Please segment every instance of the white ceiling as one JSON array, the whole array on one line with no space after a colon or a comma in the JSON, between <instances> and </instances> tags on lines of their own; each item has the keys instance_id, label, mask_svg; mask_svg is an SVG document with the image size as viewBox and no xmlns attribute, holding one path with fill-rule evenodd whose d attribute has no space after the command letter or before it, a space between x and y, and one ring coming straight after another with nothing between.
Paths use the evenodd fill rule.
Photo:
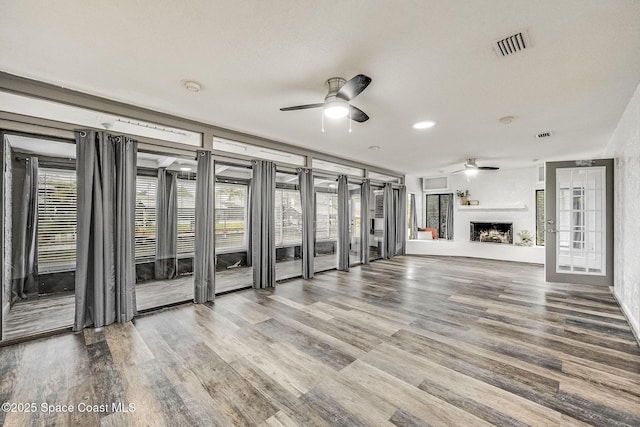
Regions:
<instances>
[{"instance_id":1,"label":"white ceiling","mask_svg":"<svg viewBox=\"0 0 640 427\"><path fill-rule=\"evenodd\" d=\"M6 72L292 144L299 145L406 173L426 175L459 169L466 157L478 157L478 165L521 166L540 160L598 157L605 147L640 78L640 0L452 0L403 1L371 0L166 1L60 1L45 5L38 0L0 1L0 69ZM373 78L371 86L352 102L372 118L364 124L354 123L351 135L345 123L320 131L321 110L280 112L279 107L321 102L326 92L323 81L335 75L349 79L360 72ZM526 29L533 46L508 58L498 58L492 49L493 41ZM420 131L410 128L417 120L436 120L437 127ZM191 94L181 84L186 80L197 80L204 90ZM553 130L554 137L537 141L535 133ZM516 117L510 125L498 124L498 118L509 115ZM373 144L382 147L374 152L367 148Z\"/></svg>"}]
</instances>

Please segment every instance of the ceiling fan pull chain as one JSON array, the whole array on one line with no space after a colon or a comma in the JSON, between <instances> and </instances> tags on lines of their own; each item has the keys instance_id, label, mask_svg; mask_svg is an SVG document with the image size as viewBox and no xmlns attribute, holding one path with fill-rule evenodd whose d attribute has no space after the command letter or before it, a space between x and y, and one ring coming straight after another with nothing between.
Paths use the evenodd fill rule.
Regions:
<instances>
[{"instance_id":1,"label":"ceiling fan pull chain","mask_svg":"<svg viewBox=\"0 0 640 427\"><path fill-rule=\"evenodd\" d=\"M323 134L325 132L324 125L324 114L321 114L321 130Z\"/></svg>"}]
</instances>

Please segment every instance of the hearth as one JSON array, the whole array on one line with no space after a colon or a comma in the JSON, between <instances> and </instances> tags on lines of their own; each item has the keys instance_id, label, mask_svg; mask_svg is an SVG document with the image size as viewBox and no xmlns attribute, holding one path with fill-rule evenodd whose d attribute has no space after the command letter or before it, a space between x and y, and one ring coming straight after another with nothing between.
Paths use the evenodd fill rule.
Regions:
<instances>
[{"instance_id":1,"label":"hearth","mask_svg":"<svg viewBox=\"0 0 640 427\"><path fill-rule=\"evenodd\" d=\"M485 242L504 244L513 244L513 222L482 222L470 221L470 241Z\"/></svg>"}]
</instances>

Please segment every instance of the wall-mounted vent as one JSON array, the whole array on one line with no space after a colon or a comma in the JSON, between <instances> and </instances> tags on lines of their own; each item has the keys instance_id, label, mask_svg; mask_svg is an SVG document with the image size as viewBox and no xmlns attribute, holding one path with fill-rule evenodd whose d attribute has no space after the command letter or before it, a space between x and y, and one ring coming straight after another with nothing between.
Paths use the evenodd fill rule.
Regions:
<instances>
[{"instance_id":1,"label":"wall-mounted vent","mask_svg":"<svg viewBox=\"0 0 640 427\"><path fill-rule=\"evenodd\" d=\"M539 139L548 138L552 136L552 132L548 131L549 132L544 132L536 134L536 138Z\"/></svg>"},{"instance_id":2,"label":"wall-mounted vent","mask_svg":"<svg viewBox=\"0 0 640 427\"><path fill-rule=\"evenodd\" d=\"M442 177L423 178L423 191L427 192L440 191L448 190L448 177L444 176L440 176Z\"/></svg>"},{"instance_id":3,"label":"wall-mounted vent","mask_svg":"<svg viewBox=\"0 0 640 427\"><path fill-rule=\"evenodd\" d=\"M499 57L504 57L512 55L521 51L531 46L530 45L526 32L523 31L496 41L494 44L494 50Z\"/></svg>"}]
</instances>

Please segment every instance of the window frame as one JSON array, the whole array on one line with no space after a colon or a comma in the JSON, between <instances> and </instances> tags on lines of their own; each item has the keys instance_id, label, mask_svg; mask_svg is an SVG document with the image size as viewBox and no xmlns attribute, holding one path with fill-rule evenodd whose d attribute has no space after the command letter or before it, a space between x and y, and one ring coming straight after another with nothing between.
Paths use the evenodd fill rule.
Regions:
<instances>
[{"instance_id":1,"label":"window frame","mask_svg":"<svg viewBox=\"0 0 640 427\"><path fill-rule=\"evenodd\" d=\"M298 197L300 201L300 209L302 206L300 191L299 189L280 187L276 187L276 193L279 192L281 193L280 200L281 200L280 207L280 217L276 219L276 212L274 211L274 221L275 225L280 224L280 239L278 242L276 230L274 238L275 242L275 248L282 248L302 245L302 226L300 229L300 241L289 241L285 242L284 237L284 207L282 193L285 191L295 193L297 193ZM277 209L275 202L274 204L274 210ZM274 196L274 202L276 198L278 196ZM302 220L302 214L300 211L301 218Z\"/></svg>"},{"instance_id":2,"label":"window frame","mask_svg":"<svg viewBox=\"0 0 640 427\"><path fill-rule=\"evenodd\" d=\"M545 247L545 240L544 236L545 230L545 220L544 216L545 212L545 189L536 189L535 192L536 218L536 246ZM542 193L542 206L540 206L539 201L539 194ZM542 241L538 238L542 235ZM543 219L539 222L540 217ZM540 224L542 229L539 229Z\"/></svg>"},{"instance_id":3,"label":"window frame","mask_svg":"<svg viewBox=\"0 0 640 427\"><path fill-rule=\"evenodd\" d=\"M136 177L136 189L135 187L136 195L135 215L134 238L134 260L135 264L141 264L150 262L154 262L156 258L158 229L157 228L157 208L158 186L158 182L157 175L147 175L138 173ZM137 226L138 218L137 219L138 211L138 185L140 178L144 178L144 180L148 180L155 183L155 194L153 207L154 223L154 233L153 254L148 254L138 255L137 252L138 245L136 241L138 224Z\"/></svg>"},{"instance_id":4,"label":"window frame","mask_svg":"<svg viewBox=\"0 0 640 427\"><path fill-rule=\"evenodd\" d=\"M194 190L194 205L193 212L194 226L193 249L191 252L180 252L180 247L179 243L180 233L178 228L176 231L176 255L177 259L183 259L193 257L195 256L195 213L197 205L195 202L196 193L195 195L195 187ZM180 183L180 181L189 182L189 183L193 182L194 187L196 184L196 179L191 179L179 177L176 177L176 217L177 215L176 227L179 227L180 212L180 208L179 204L180 196L178 191Z\"/></svg>"},{"instance_id":5,"label":"window frame","mask_svg":"<svg viewBox=\"0 0 640 427\"><path fill-rule=\"evenodd\" d=\"M38 214L36 242L38 255L38 273L46 274L75 271L77 267L77 174L75 169L68 168L55 165L49 165L44 162L39 162L38 168L37 199L37 210ZM41 262L41 247L40 240L42 225L41 223L42 217L40 209L42 200L41 195L41 183L42 171L49 170L55 173L65 173L69 174L73 177L73 181L75 185L75 199L73 205L75 215L74 234L75 235L73 249L74 261L69 263L57 263L47 265Z\"/></svg>"},{"instance_id":6,"label":"window frame","mask_svg":"<svg viewBox=\"0 0 640 427\"><path fill-rule=\"evenodd\" d=\"M249 195L249 187L248 183L238 182L230 182L226 180L215 181L214 186L214 199L218 200L215 194L215 187L219 185L227 185L241 187L245 188L245 200L243 208L244 228L243 246L229 247L219 248L217 244L219 239L215 238L215 254L224 254L240 252L247 252L250 237L247 232L250 219L248 216L249 202L250 204ZM219 208L217 203L215 203L214 216L214 235L216 235L216 213Z\"/></svg>"},{"instance_id":7,"label":"window frame","mask_svg":"<svg viewBox=\"0 0 640 427\"><path fill-rule=\"evenodd\" d=\"M425 227L430 227L428 222L429 218L429 198L436 196L438 197L438 201L437 205L438 209L438 226L429 228L436 228L438 232L438 238L442 239L446 239L446 229L442 228L443 219L442 200L443 196L450 197L450 193L425 193L424 196L425 215L424 220Z\"/></svg>"}]
</instances>

